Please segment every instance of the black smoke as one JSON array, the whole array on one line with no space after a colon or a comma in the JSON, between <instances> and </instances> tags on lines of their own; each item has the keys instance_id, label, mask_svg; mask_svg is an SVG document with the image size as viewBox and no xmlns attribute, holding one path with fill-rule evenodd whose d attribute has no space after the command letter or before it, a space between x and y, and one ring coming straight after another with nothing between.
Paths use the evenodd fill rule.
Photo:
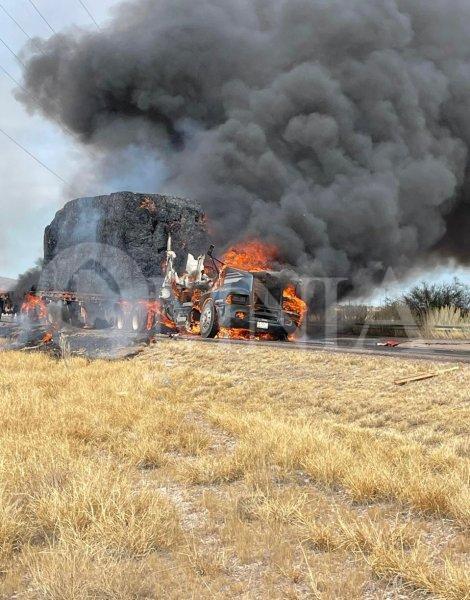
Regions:
<instances>
[{"instance_id":1,"label":"black smoke","mask_svg":"<svg viewBox=\"0 0 470 600\"><path fill-rule=\"evenodd\" d=\"M24 103L72 131L91 151L103 153L108 164L118 150L136 144L158 154L167 169L166 191L198 198L211 216L219 241L259 236L278 245L285 260L298 271L323 276L351 276L356 282L372 280L391 266L401 273L440 252L464 261L469 259L468 233L469 189L466 174L470 133L470 5L466 0L193 0L136 0L122 4L109 26L98 32L66 32L42 43L42 53L30 49L23 83L30 94L18 93Z\"/></svg>"}]
</instances>

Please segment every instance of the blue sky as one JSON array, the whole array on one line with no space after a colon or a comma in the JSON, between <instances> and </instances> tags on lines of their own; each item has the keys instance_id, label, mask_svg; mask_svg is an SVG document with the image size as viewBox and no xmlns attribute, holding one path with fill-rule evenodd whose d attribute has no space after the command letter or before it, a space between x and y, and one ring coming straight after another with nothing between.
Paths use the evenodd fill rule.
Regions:
<instances>
[{"instance_id":1,"label":"blue sky","mask_svg":"<svg viewBox=\"0 0 470 600\"><path fill-rule=\"evenodd\" d=\"M42 240L44 227L51 221L56 211L69 199L82 195L93 195L126 189L138 191L158 191L155 187L158 176L158 165L142 160L140 169L130 168L124 172L120 180L111 180L97 185L92 176L93 166L83 149L54 125L37 115L29 115L13 95L15 85L1 69L7 70L16 80L21 80L21 66L4 45L0 41L0 127L17 140L66 181L72 181L73 185L66 186L0 133L0 213L1 217L0 250L0 276L14 277L28 268L42 255ZM78 0L33 0L55 31L74 26L92 29L96 28ZM30 36L48 37L52 33L27 0L0 0L0 4L17 20ZM450 264L425 273L412 274L405 282L392 284L374 294L374 300L380 300L385 294L392 295L424 278L437 280L450 279L455 275L465 281L470 281L470 270ZM0 38L18 54L28 39L0 8ZM86 0L97 22L103 25L110 17L113 6L118 4L120 0ZM90 179L77 181L78 168L90 171Z\"/></svg>"},{"instance_id":2,"label":"blue sky","mask_svg":"<svg viewBox=\"0 0 470 600\"><path fill-rule=\"evenodd\" d=\"M0 276L14 277L34 264L35 260L42 256L42 241L44 228L52 219L56 211L73 196L95 193L85 181L83 189L77 184L75 176L79 165L87 162L86 153L56 126L37 115L29 115L21 104L12 96L16 86L0 67L0 127L17 140L66 181L73 180L75 185L67 187L0 133L0 213L1 217L0 258ZM33 0L55 31L74 26L93 29L95 25L77 0ZM52 33L27 0L0 0L0 4L14 17L30 36L48 37ZM28 40L14 22L0 8L0 37L17 55ZM21 65L0 41L0 66L17 80L21 81ZM94 0L88 3L98 23L104 23L109 17L109 12L117 0ZM96 194L113 191L113 186L133 188L136 184L135 174L130 173L128 178L118 182L109 181L104 187L96 190Z\"/></svg>"}]
</instances>

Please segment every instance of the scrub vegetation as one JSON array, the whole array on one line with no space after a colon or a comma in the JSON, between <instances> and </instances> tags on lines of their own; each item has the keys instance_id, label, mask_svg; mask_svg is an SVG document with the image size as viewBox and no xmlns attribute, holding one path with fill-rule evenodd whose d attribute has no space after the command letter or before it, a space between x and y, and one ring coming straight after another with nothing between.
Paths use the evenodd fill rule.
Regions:
<instances>
[{"instance_id":1,"label":"scrub vegetation","mask_svg":"<svg viewBox=\"0 0 470 600\"><path fill-rule=\"evenodd\" d=\"M454 600L469 598L469 408L470 366L429 380L396 387L393 380L439 367L435 364L391 358L317 352L267 346L163 340L130 361L91 361L81 358L54 359L44 354L2 352L0 372L0 598L76 600L85 598L314 598L323 599L444 598Z\"/></svg>"}]
</instances>

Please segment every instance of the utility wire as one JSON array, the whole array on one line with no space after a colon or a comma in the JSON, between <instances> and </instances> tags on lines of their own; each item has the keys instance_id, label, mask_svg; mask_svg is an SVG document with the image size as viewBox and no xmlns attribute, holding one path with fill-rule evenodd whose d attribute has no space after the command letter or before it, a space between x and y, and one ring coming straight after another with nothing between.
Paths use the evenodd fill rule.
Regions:
<instances>
[{"instance_id":1,"label":"utility wire","mask_svg":"<svg viewBox=\"0 0 470 600\"><path fill-rule=\"evenodd\" d=\"M18 141L4 130L0 127L0 132L13 143L36 162L63 183L67 185L67 181L65 180L30 151L26 148ZM0 70L12 81L25 92L35 98L22 84L1 65L0 66ZM29 40L34 41L24 29L4 7L1 4L0 7L19 28L26 35ZM0 41L24 68L26 65L6 42L0 37ZM31 0L29 0L30 3L39 15L52 31L54 34L55 31Z\"/></svg>"},{"instance_id":2,"label":"utility wire","mask_svg":"<svg viewBox=\"0 0 470 600\"><path fill-rule=\"evenodd\" d=\"M38 97L33 94L26 88L8 71L0 64L0 70L17 86L26 94L30 96L32 98L39 104L40 102L38 98ZM72 133L66 127L65 129L70 133Z\"/></svg>"},{"instance_id":3,"label":"utility wire","mask_svg":"<svg viewBox=\"0 0 470 600\"><path fill-rule=\"evenodd\" d=\"M39 98L26 88L8 71L0 64L0 69L4 74L6 76L26 94L35 100L38 105L40 104ZM74 136L73 132L64 124L62 123L58 125L70 135L70 136Z\"/></svg>"},{"instance_id":4,"label":"utility wire","mask_svg":"<svg viewBox=\"0 0 470 600\"><path fill-rule=\"evenodd\" d=\"M0 37L0 41L8 50L24 68L25 67L27 66L25 64L20 58L5 41L1 38Z\"/></svg>"},{"instance_id":5,"label":"utility wire","mask_svg":"<svg viewBox=\"0 0 470 600\"><path fill-rule=\"evenodd\" d=\"M35 95L22 84L8 71L0 64L0 69L5 75L7 77L24 92L36 101L37 104L40 104L39 98ZM22 66L26 68L25 64L4 41L0 37L0 42L3 43L21 64ZM60 125L66 132L72 136L74 135L70 129L64 124Z\"/></svg>"},{"instance_id":6,"label":"utility wire","mask_svg":"<svg viewBox=\"0 0 470 600\"><path fill-rule=\"evenodd\" d=\"M19 87L26 93L30 94L30 92L10 73L1 65L0 66L0 70L14 83Z\"/></svg>"},{"instance_id":7,"label":"utility wire","mask_svg":"<svg viewBox=\"0 0 470 600\"><path fill-rule=\"evenodd\" d=\"M55 34L56 33L54 29L50 24L46 18L44 16L33 2L32 0L28 0L31 5L41 18L46 24L52 32L53 33Z\"/></svg>"},{"instance_id":8,"label":"utility wire","mask_svg":"<svg viewBox=\"0 0 470 600\"><path fill-rule=\"evenodd\" d=\"M17 26L24 34L28 39L33 40L30 36L21 25L7 10L1 3L0 7L3 11Z\"/></svg>"},{"instance_id":9,"label":"utility wire","mask_svg":"<svg viewBox=\"0 0 470 600\"><path fill-rule=\"evenodd\" d=\"M83 0L77 0L89 16L99 31L101 29L98 23Z\"/></svg>"},{"instance_id":10,"label":"utility wire","mask_svg":"<svg viewBox=\"0 0 470 600\"><path fill-rule=\"evenodd\" d=\"M1 128L0 127L0 132L4 134L8 139L21 149L39 164L58 179L65 184L68 184L63 178L50 168L32 153L28 150L20 143Z\"/></svg>"},{"instance_id":11,"label":"utility wire","mask_svg":"<svg viewBox=\"0 0 470 600\"><path fill-rule=\"evenodd\" d=\"M36 47L39 50L43 53L43 52L42 48L38 45L37 41L31 37L28 33L22 26L7 10L1 3L0 5L0 9L2 9L6 15L10 18L23 33Z\"/></svg>"}]
</instances>

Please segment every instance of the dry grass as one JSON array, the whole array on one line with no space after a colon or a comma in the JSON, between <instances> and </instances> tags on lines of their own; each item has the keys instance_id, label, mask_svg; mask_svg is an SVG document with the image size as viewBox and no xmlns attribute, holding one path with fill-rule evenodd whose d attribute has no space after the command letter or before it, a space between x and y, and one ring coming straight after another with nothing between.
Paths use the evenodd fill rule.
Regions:
<instances>
[{"instance_id":1,"label":"dry grass","mask_svg":"<svg viewBox=\"0 0 470 600\"><path fill-rule=\"evenodd\" d=\"M423 321L422 328L421 327L423 336L429 339L468 339L470 336L470 316L465 316L459 308L450 306L432 310L427 313ZM459 327L463 329L455 329Z\"/></svg>"},{"instance_id":2,"label":"dry grass","mask_svg":"<svg viewBox=\"0 0 470 600\"><path fill-rule=\"evenodd\" d=\"M469 406L470 368L404 387L393 386L394 378L427 370L427 363L226 344L162 341L138 359L120 362L88 361L72 357L60 362L39 354L3 353L0 371L0 598L50 599L117 598L368 598L469 598Z\"/></svg>"}]
</instances>

